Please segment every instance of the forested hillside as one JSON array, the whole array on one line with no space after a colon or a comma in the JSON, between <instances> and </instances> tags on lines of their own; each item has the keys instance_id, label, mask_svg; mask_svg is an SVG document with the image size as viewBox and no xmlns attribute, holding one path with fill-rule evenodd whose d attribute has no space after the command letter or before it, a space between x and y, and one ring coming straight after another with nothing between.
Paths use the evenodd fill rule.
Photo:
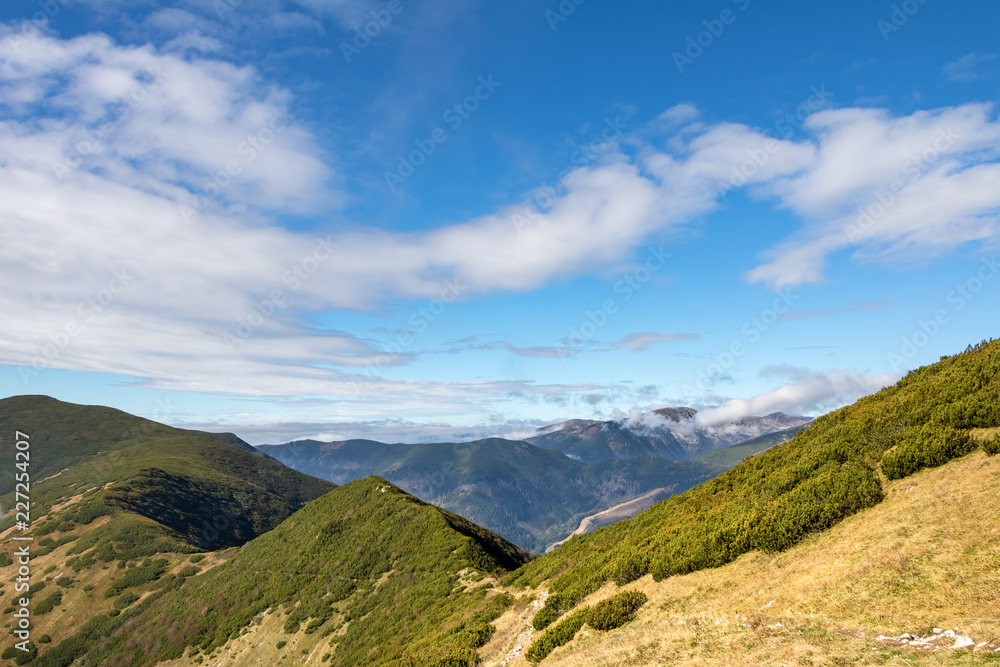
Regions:
<instances>
[{"instance_id":1,"label":"forested hillside","mask_svg":"<svg viewBox=\"0 0 1000 667\"><path fill-rule=\"evenodd\" d=\"M683 491L720 473L725 467L699 462L675 462L656 456L627 460L612 460L590 465L570 458L559 451L539 448L525 442L493 438L466 443L388 444L365 440L334 442L303 441L274 446L260 446L261 451L298 470L340 484L372 474L385 478L415 496L459 514L533 552L541 553L547 546L573 532L582 518L659 488L669 493Z\"/></svg>"}]
</instances>

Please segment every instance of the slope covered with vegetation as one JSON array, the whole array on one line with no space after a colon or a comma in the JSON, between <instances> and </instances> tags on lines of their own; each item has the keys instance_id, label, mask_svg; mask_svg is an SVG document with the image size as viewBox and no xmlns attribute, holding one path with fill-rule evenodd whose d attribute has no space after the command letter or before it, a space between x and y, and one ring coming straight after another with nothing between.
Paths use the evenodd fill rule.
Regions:
<instances>
[{"instance_id":1,"label":"slope covered with vegetation","mask_svg":"<svg viewBox=\"0 0 1000 667\"><path fill-rule=\"evenodd\" d=\"M463 587L459 572L503 574L526 562L529 554L464 519L416 499L383 480L372 477L340 487L310 503L272 531L253 540L224 563L198 576L172 579L121 614L97 616L75 635L40 653L38 666L68 665L77 658L85 665L146 664L183 658L196 663L222 657L227 643L253 631L266 615L280 614L284 635L313 634L318 653L331 665L466 665L474 661L476 649L493 633L489 623L513 601L507 596L485 600L490 585Z\"/></svg>"},{"instance_id":2,"label":"slope covered with vegetation","mask_svg":"<svg viewBox=\"0 0 1000 667\"><path fill-rule=\"evenodd\" d=\"M69 404L44 396L21 396L0 400L0 459L14 461L16 430L29 435L32 531L36 537L66 533L76 525L89 525L100 516L110 519L88 533L81 545L100 547L105 560L137 558L167 551L191 551L240 545L274 527L307 502L334 488L334 484L299 473L258 452L231 434L209 434L173 428L110 408ZM0 506L5 511L13 506L14 464L0 470ZM0 531L13 525L14 514L9 512L0 525Z\"/></svg>"},{"instance_id":3,"label":"slope covered with vegetation","mask_svg":"<svg viewBox=\"0 0 1000 667\"><path fill-rule=\"evenodd\" d=\"M896 472L900 458L905 462L903 474L966 454L976 445L969 437L970 429L1000 427L1000 341L985 342L935 364L912 371L897 384L820 418L788 442L747 460L717 478L660 503L633 518L572 539L553 552L527 565L507 579L508 584L536 586L547 579L553 593L533 622L537 629L544 628L610 579L622 586L649 573L656 580L723 565L750 551L780 551L795 544L808 535L828 528L860 510L878 504L884 497L884 466Z\"/></svg>"},{"instance_id":4,"label":"slope covered with vegetation","mask_svg":"<svg viewBox=\"0 0 1000 667\"><path fill-rule=\"evenodd\" d=\"M710 464L672 461L657 456L628 460L613 460L591 465L577 461L558 451L539 448L525 442L493 438L467 443L387 444L366 440L327 443L304 441L275 446L261 446L261 450L293 468L340 484L372 474L385 478L415 496L459 514L533 552L539 552L572 532L583 518L656 489L666 488L673 492L683 491L720 473L724 468Z\"/></svg>"},{"instance_id":5,"label":"slope covered with vegetation","mask_svg":"<svg viewBox=\"0 0 1000 667\"><path fill-rule=\"evenodd\" d=\"M912 666L1000 665L1000 619L996 613L1000 590L1000 531L994 519L1000 503L1000 457L980 451L885 485L885 500L780 553L751 552L726 565L656 581L649 574L621 588L610 582L540 633L517 637L530 615L511 609L495 622L499 630L481 652L484 665L496 665L505 660L508 667L530 667L529 661L506 659L512 647L520 644L529 658L545 655L540 667L652 667L658 665L713 665L786 667L790 665L879 665ZM588 612L624 591L645 593L649 598L629 624L603 632L586 623ZM582 611L577 625L556 633ZM932 641L909 640L904 634Z\"/></svg>"}]
</instances>

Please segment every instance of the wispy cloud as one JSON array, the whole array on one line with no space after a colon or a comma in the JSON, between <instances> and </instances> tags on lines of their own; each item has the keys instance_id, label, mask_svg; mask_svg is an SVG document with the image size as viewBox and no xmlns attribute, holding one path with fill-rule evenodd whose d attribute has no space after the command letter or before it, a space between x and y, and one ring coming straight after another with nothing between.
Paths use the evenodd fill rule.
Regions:
<instances>
[{"instance_id":1,"label":"wispy cloud","mask_svg":"<svg viewBox=\"0 0 1000 667\"><path fill-rule=\"evenodd\" d=\"M633 352L644 351L657 344L665 342L684 341L696 340L701 337L697 334L657 333L644 332L637 332L628 335L611 345L611 347L624 349Z\"/></svg>"},{"instance_id":2,"label":"wispy cloud","mask_svg":"<svg viewBox=\"0 0 1000 667\"><path fill-rule=\"evenodd\" d=\"M993 53L970 53L944 66L944 73L952 81L964 83L979 80L1000 77L1000 55Z\"/></svg>"},{"instance_id":3,"label":"wispy cloud","mask_svg":"<svg viewBox=\"0 0 1000 667\"><path fill-rule=\"evenodd\" d=\"M501 417L471 425L463 425L440 421L416 422L405 419L391 418L362 421L329 420L323 421L255 420L176 421L172 424L177 427L215 432L224 431L233 432L252 445L275 444L307 439L329 442L357 439L367 439L390 443L466 442L492 437L499 437L516 440L532 436L544 422L537 420L511 419Z\"/></svg>"},{"instance_id":4,"label":"wispy cloud","mask_svg":"<svg viewBox=\"0 0 1000 667\"><path fill-rule=\"evenodd\" d=\"M838 308L814 309L804 309L792 310L779 316L777 321L786 322L822 318L854 313L865 312L882 309L891 306L893 302L883 301L870 301L860 304Z\"/></svg>"},{"instance_id":5,"label":"wispy cloud","mask_svg":"<svg viewBox=\"0 0 1000 667\"><path fill-rule=\"evenodd\" d=\"M701 337L697 334L649 333L632 333L618 341L610 343L603 343L599 341L587 341L588 345L542 346L522 347L506 341L490 341L482 342L479 335L450 343L447 352L454 353L469 350L505 350L517 356L551 358L568 358L584 353L606 352L623 349L632 352L644 351L657 344L665 342L697 340Z\"/></svg>"}]
</instances>

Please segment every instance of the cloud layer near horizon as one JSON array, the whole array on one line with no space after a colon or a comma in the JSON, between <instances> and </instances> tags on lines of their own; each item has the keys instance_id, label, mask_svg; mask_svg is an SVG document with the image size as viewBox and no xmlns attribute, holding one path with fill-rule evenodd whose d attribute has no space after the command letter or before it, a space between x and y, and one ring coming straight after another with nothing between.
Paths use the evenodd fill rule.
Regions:
<instances>
[{"instance_id":1,"label":"cloud layer near horizon","mask_svg":"<svg viewBox=\"0 0 1000 667\"><path fill-rule=\"evenodd\" d=\"M899 376L891 373L874 376L845 370L833 370L825 372L818 372L795 378L774 390L762 393L749 399L733 399L716 408L712 408L701 411L696 415L696 420L703 425L709 425L736 420L749 415L764 415L779 411L794 415L817 415L853 401L863 396L871 394L897 381Z\"/></svg>"}]
</instances>

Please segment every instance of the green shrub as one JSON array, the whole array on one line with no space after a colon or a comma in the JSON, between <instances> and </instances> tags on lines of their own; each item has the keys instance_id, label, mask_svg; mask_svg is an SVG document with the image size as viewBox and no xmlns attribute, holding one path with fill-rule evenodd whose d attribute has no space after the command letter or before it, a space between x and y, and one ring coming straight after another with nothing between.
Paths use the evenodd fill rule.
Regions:
<instances>
[{"instance_id":1,"label":"green shrub","mask_svg":"<svg viewBox=\"0 0 1000 667\"><path fill-rule=\"evenodd\" d=\"M73 579L67 576L63 576L55 580L56 585L62 587L70 587L74 583Z\"/></svg>"},{"instance_id":2,"label":"green shrub","mask_svg":"<svg viewBox=\"0 0 1000 667\"><path fill-rule=\"evenodd\" d=\"M128 568L122 576L112 581L104 596L112 597L118 594L124 589L141 585L160 578L167 568L168 560L161 558L154 561L148 560L141 565Z\"/></svg>"},{"instance_id":3,"label":"green shrub","mask_svg":"<svg viewBox=\"0 0 1000 667\"><path fill-rule=\"evenodd\" d=\"M1000 453L1000 433L996 433L993 437L982 442L982 447L985 452L990 455L995 455Z\"/></svg>"},{"instance_id":4,"label":"green shrub","mask_svg":"<svg viewBox=\"0 0 1000 667\"><path fill-rule=\"evenodd\" d=\"M555 649L570 642L586 621L587 617L592 609L584 607L566 616L561 622L549 629L536 640L526 653L526 658L533 663L538 663L550 654Z\"/></svg>"},{"instance_id":5,"label":"green shrub","mask_svg":"<svg viewBox=\"0 0 1000 667\"><path fill-rule=\"evenodd\" d=\"M51 643L52 639L51 638L48 634L44 634L39 638L38 642L42 644L46 644Z\"/></svg>"},{"instance_id":6,"label":"green shrub","mask_svg":"<svg viewBox=\"0 0 1000 667\"><path fill-rule=\"evenodd\" d=\"M286 621L283 628L284 634L292 634L298 632L301 626L301 620L294 612Z\"/></svg>"},{"instance_id":7,"label":"green shrub","mask_svg":"<svg viewBox=\"0 0 1000 667\"><path fill-rule=\"evenodd\" d=\"M648 573L649 569L649 559L646 554L632 553L625 553L618 556L608 567L607 575L619 586L623 586L638 579Z\"/></svg>"},{"instance_id":8,"label":"green shrub","mask_svg":"<svg viewBox=\"0 0 1000 667\"><path fill-rule=\"evenodd\" d=\"M33 642L29 644L29 650L26 652L18 649L12 646L5 650L0 656L0 658L11 660L13 660L19 665L25 664L33 660L37 655L37 648Z\"/></svg>"},{"instance_id":9,"label":"green shrub","mask_svg":"<svg viewBox=\"0 0 1000 667\"><path fill-rule=\"evenodd\" d=\"M443 657L433 663L433 667L472 667L478 663L476 651L472 649L454 649Z\"/></svg>"},{"instance_id":10,"label":"green shrub","mask_svg":"<svg viewBox=\"0 0 1000 667\"><path fill-rule=\"evenodd\" d=\"M880 482L872 470L851 464L841 465L831 461L823 466L810 478L769 505L754 529L748 532L750 547L770 551L777 551L789 548L809 533L825 530L844 518L862 509L876 505L883 499L884 493ZM739 552L727 554L725 560L712 566L732 560ZM737 538L723 543L730 545L738 543Z\"/></svg>"},{"instance_id":11,"label":"green shrub","mask_svg":"<svg viewBox=\"0 0 1000 667\"><path fill-rule=\"evenodd\" d=\"M51 594L40 601L36 606L34 612L37 616L51 612L54 608L62 603L62 591L56 591Z\"/></svg>"},{"instance_id":12,"label":"green shrub","mask_svg":"<svg viewBox=\"0 0 1000 667\"><path fill-rule=\"evenodd\" d=\"M602 571L594 571L572 579L571 583L562 590L549 596L544 607L536 614L532 622L534 629L542 630L567 611L576 606L583 598L601 588L606 579Z\"/></svg>"},{"instance_id":13,"label":"green shrub","mask_svg":"<svg viewBox=\"0 0 1000 667\"><path fill-rule=\"evenodd\" d=\"M130 606L135 602L139 600L140 596L132 591L127 591L121 595L116 601L115 599L114 608L119 609L123 609Z\"/></svg>"},{"instance_id":14,"label":"green shrub","mask_svg":"<svg viewBox=\"0 0 1000 667\"><path fill-rule=\"evenodd\" d=\"M560 617L555 605L551 605L547 602L534 616L532 620L532 625L535 630L543 630Z\"/></svg>"},{"instance_id":15,"label":"green shrub","mask_svg":"<svg viewBox=\"0 0 1000 667\"><path fill-rule=\"evenodd\" d=\"M56 540L46 537L39 541L39 547L33 554L34 557L40 557L50 553L59 547L79 539L77 536L67 535ZM51 566L54 571L54 566Z\"/></svg>"},{"instance_id":16,"label":"green shrub","mask_svg":"<svg viewBox=\"0 0 1000 667\"><path fill-rule=\"evenodd\" d=\"M471 625L467 625L461 633L461 640L463 644L473 646L477 648L486 644L492 636L496 628L491 623L479 622Z\"/></svg>"},{"instance_id":17,"label":"green shrub","mask_svg":"<svg viewBox=\"0 0 1000 667\"><path fill-rule=\"evenodd\" d=\"M644 593L636 591L627 591L616 595L595 605L589 612L586 618L586 623L595 629L605 631L617 628L634 619L636 613L641 606L646 603L648 598Z\"/></svg>"},{"instance_id":18,"label":"green shrub","mask_svg":"<svg viewBox=\"0 0 1000 667\"><path fill-rule=\"evenodd\" d=\"M200 572L200 568L193 565L187 565L178 572L177 575L178 578L185 578L196 575Z\"/></svg>"},{"instance_id":19,"label":"green shrub","mask_svg":"<svg viewBox=\"0 0 1000 667\"><path fill-rule=\"evenodd\" d=\"M972 451L976 445L967 431L962 431L951 427L938 424L925 424L921 427L909 429L901 438L898 445L884 456L881 466L884 473L889 479L902 479L922 469L940 466L951 460L965 455Z\"/></svg>"},{"instance_id":20,"label":"green shrub","mask_svg":"<svg viewBox=\"0 0 1000 667\"><path fill-rule=\"evenodd\" d=\"M192 563L198 563L204 560L207 557L203 554L194 554L188 559Z\"/></svg>"},{"instance_id":21,"label":"green shrub","mask_svg":"<svg viewBox=\"0 0 1000 667\"><path fill-rule=\"evenodd\" d=\"M280 650L281 649L285 646L287 645L287 641L283 640L276 642L276 649Z\"/></svg>"}]
</instances>

